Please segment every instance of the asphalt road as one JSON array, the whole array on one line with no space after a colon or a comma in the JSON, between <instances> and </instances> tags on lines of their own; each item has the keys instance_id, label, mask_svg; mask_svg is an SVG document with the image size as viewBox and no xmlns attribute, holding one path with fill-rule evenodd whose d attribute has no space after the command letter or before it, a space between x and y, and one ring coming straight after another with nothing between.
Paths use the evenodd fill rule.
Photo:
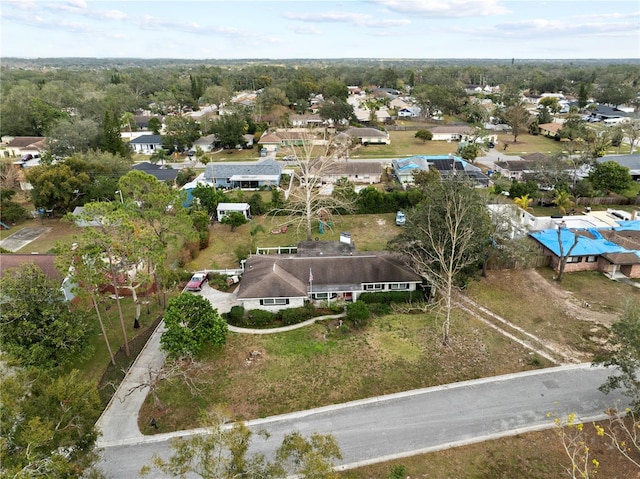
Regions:
<instances>
[{"instance_id":1,"label":"asphalt road","mask_svg":"<svg viewBox=\"0 0 640 479\"><path fill-rule=\"evenodd\" d=\"M294 431L307 435L315 432L334 435L338 441L344 458L339 464L347 468L499 437L552 427L554 417L563 417L574 411L583 421L601 418L604 410L611 406L620 407L622 396L618 394L605 396L596 389L612 371L583 364L553 368L491 378L476 380L375 398L248 422L253 430L266 430L271 434L267 441L255 434L250 453L265 453L268 457L280 443L285 434ZM145 441L103 448L100 466L109 478L134 478L143 465L148 464L153 453L167 457L169 435L146 437ZM153 474L147 477L165 477Z\"/></svg>"}]
</instances>

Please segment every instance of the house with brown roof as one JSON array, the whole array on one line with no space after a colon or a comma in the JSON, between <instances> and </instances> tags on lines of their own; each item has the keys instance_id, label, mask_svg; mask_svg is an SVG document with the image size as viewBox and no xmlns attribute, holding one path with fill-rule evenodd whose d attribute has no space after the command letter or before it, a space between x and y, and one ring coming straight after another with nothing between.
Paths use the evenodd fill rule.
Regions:
<instances>
[{"instance_id":1,"label":"house with brown roof","mask_svg":"<svg viewBox=\"0 0 640 479\"><path fill-rule=\"evenodd\" d=\"M383 131L373 128L351 128L346 131L346 134L353 138L356 138L360 143L364 145L371 144L391 144L389 133L385 131Z\"/></svg>"},{"instance_id":2,"label":"house with brown roof","mask_svg":"<svg viewBox=\"0 0 640 479\"><path fill-rule=\"evenodd\" d=\"M22 157L27 154L39 155L44 151L46 139L45 137L23 137L2 137L2 149L11 157Z\"/></svg>"},{"instance_id":3,"label":"house with brown roof","mask_svg":"<svg viewBox=\"0 0 640 479\"><path fill-rule=\"evenodd\" d=\"M329 300L356 301L361 294L367 292L398 291L416 291L422 282L422 278L410 270L398 255L387 252L356 252L352 244L340 242L311 242L300 242L297 254L252 255L246 261L237 297L245 309L263 309L272 311L303 306L306 301L322 301Z\"/></svg>"},{"instance_id":4,"label":"house with brown roof","mask_svg":"<svg viewBox=\"0 0 640 479\"><path fill-rule=\"evenodd\" d=\"M72 291L74 286L68 278L63 278L55 266L55 261L56 255L50 254L0 254L0 278L12 270L20 267L25 264L33 264L40 268L48 280L58 283L67 301L72 301L75 296Z\"/></svg>"},{"instance_id":5,"label":"house with brown roof","mask_svg":"<svg viewBox=\"0 0 640 479\"><path fill-rule=\"evenodd\" d=\"M540 133L549 137L556 138L559 134L560 130L562 130L563 124L559 123L548 123L539 125Z\"/></svg>"},{"instance_id":6,"label":"house with brown roof","mask_svg":"<svg viewBox=\"0 0 640 479\"><path fill-rule=\"evenodd\" d=\"M352 183L359 184L372 184L381 182L382 165L378 162L352 161L336 161L328 168L324 168L323 174L321 179L322 183L331 184L336 183L340 178L345 178ZM310 170L313 174L313 163Z\"/></svg>"}]
</instances>

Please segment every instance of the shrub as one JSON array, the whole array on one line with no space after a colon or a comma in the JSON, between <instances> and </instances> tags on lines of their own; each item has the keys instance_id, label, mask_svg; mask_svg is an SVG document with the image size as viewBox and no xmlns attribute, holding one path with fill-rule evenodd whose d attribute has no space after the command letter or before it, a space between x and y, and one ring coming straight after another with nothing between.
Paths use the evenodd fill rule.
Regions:
<instances>
[{"instance_id":1,"label":"shrub","mask_svg":"<svg viewBox=\"0 0 640 479\"><path fill-rule=\"evenodd\" d=\"M227 315L228 320L232 323L237 325L242 323L244 316L245 312L244 307L240 305L237 305L232 307Z\"/></svg>"},{"instance_id":2,"label":"shrub","mask_svg":"<svg viewBox=\"0 0 640 479\"><path fill-rule=\"evenodd\" d=\"M254 309L249 311L248 316L246 323L249 326L258 328L266 326L275 322L276 318L275 314L269 311L258 309Z\"/></svg>"},{"instance_id":3,"label":"shrub","mask_svg":"<svg viewBox=\"0 0 640 479\"><path fill-rule=\"evenodd\" d=\"M208 281L210 286L220 291L226 291L229 289L229 285L227 283L227 276L222 274L214 273L209 273Z\"/></svg>"},{"instance_id":4,"label":"shrub","mask_svg":"<svg viewBox=\"0 0 640 479\"><path fill-rule=\"evenodd\" d=\"M347 319L353 322L354 326L359 327L364 326L370 317L370 313L366 303L358 300L356 302L348 304L346 308L347 312Z\"/></svg>"},{"instance_id":5,"label":"shrub","mask_svg":"<svg viewBox=\"0 0 640 479\"><path fill-rule=\"evenodd\" d=\"M378 303L384 304L399 303L404 303L416 300L421 299L421 293L418 291L389 291L387 292L364 293L359 296L359 301L369 304Z\"/></svg>"},{"instance_id":6,"label":"shrub","mask_svg":"<svg viewBox=\"0 0 640 479\"><path fill-rule=\"evenodd\" d=\"M314 306L309 302L308 304L302 307L285 309L280 311L279 316L281 320L284 325L290 325L297 324L311 318L315 316L315 310Z\"/></svg>"}]
</instances>

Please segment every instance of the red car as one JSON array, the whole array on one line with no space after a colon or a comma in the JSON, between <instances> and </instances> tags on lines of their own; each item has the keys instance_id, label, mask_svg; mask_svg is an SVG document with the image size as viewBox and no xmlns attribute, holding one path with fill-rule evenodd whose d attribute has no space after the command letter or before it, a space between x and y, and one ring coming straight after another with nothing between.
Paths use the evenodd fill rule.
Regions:
<instances>
[{"instance_id":1,"label":"red car","mask_svg":"<svg viewBox=\"0 0 640 479\"><path fill-rule=\"evenodd\" d=\"M206 273L198 272L193 275L187 284L185 289L188 291L200 291L205 282L207 281L208 277Z\"/></svg>"}]
</instances>

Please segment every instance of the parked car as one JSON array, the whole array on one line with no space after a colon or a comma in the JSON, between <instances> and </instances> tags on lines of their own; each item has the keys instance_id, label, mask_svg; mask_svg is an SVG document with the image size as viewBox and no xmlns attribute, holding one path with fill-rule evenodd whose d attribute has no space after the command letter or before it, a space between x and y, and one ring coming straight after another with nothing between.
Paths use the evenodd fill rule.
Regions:
<instances>
[{"instance_id":1,"label":"parked car","mask_svg":"<svg viewBox=\"0 0 640 479\"><path fill-rule=\"evenodd\" d=\"M187 284L185 289L188 291L200 291L206 281L207 281L208 277L207 273L199 272L193 275Z\"/></svg>"},{"instance_id":2,"label":"parked car","mask_svg":"<svg viewBox=\"0 0 640 479\"><path fill-rule=\"evenodd\" d=\"M396 214L396 225L400 226L404 226L406 222L406 217L404 213L400 211L399 210Z\"/></svg>"}]
</instances>

